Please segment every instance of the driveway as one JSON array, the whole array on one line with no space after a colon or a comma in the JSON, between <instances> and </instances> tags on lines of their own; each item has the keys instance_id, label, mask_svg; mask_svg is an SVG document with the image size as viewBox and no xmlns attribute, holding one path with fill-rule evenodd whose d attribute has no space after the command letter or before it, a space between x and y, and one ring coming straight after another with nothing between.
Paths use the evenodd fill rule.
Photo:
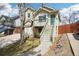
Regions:
<instances>
[{"instance_id":1,"label":"driveway","mask_svg":"<svg viewBox=\"0 0 79 59\"><path fill-rule=\"evenodd\" d=\"M14 35L3 36L5 37L0 37L0 48L4 48L3 47L16 42L19 40L20 40L20 34L12 34Z\"/></svg>"},{"instance_id":2,"label":"driveway","mask_svg":"<svg viewBox=\"0 0 79 59\"><path fill-rule=\"evenodd\" d=\"M75 55L75 56L79 56L79 45L78 36L74 36L73 33L67 33L68 36L72 47L73 51ZM76 38L75 39L75 37L76 37Z\"/></svg>"}]
</instances>

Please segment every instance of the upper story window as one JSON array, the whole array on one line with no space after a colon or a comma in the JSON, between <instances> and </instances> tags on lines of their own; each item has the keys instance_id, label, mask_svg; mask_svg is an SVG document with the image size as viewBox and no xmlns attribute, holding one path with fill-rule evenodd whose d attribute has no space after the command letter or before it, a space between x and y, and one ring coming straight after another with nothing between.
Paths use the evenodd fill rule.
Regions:
<instances>
[{"instance_id":1,"label":"upper story window","mask_svg":"<svg viewBox=\"0 0 79 59\"><path fill-rule=\"evenodd\" d=\"M44 16L39 16L39 22L45 22L46 20L46 15L42 15Z\"/></svg>"},{"instance_id":2,"label":"upper story window","mask_svg":"<svg viewBox=\"0 0 79 59\"><path fill-rule=\"evenodd\" d=\"M30 18L30 13L28 13L28 18Z\"/></svg>"}]
</instances>

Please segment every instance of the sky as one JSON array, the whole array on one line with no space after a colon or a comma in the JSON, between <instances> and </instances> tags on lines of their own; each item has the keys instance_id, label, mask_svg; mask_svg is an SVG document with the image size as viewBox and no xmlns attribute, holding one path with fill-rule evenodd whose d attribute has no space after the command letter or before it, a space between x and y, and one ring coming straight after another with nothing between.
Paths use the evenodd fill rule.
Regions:
<instances>
[{"instance_id":1,"label":"sky","mask_svg":"<svg viewBox=\"0 0 79 59\"><path fill-rule=\"evenodd\" d=\"M19 10L16 3L0 3L0 17L1 15L12 16L10 17L18 15L18 10ZM44 3L44 5L55 9L57 10L61 10L61 9L70 7L71 6L77 4L75 3ZM40 6L41 8L41 3L30 3L26 5L29 7L33 7L31 8L38 9Z\"/></svg>"},{"instance_id":2,"label":"sky","mask_svg":"<svg viewBox=\"0 0 79 59\"><path fill-rule=\"evenodd\" d=\"M58 9L59 10L63 8L67 8L73 5L77 4L79 3L45 3L43 4L52 8ZM30 3L27 5L35 9L39 8L41 5L41 3ZM16 4L14 3L10 4L14 7Z\"/></svg>"},{"instance_id":3,"label":"sky","mask_svg":"<svg viewBox=\"0 0 79 59\"><path fill-rule=\"evenodd\" d=\"M71 9L74 10L79 10L79 4L75 3L44 3L44 5L55 9L58 10L60 10L62 15L65 16L69 16L70 10L69 12L70 9L68 8L73 7L75 7ZM3 15L7 16L14 17L19 15L19 10L16 3L0 3L0 16ZM29 7L33 7L31 8L37 9L43 5L40 3L30 3L26 5Z\"/></svg>"}]
</instances>

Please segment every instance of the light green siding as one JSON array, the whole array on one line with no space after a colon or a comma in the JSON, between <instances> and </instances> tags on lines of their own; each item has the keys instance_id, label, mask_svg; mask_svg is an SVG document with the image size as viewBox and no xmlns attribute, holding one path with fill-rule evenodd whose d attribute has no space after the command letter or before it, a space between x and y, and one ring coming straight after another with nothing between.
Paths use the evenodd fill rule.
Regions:
<instances>
[{"instance_id":1,"label":"light green siding","mask_svg":"<svg viewBox=\"0 0 79 59\"><path fill-rule=\"evenodd\" d=\"M51 22L50 20L52 26L53 25L54 25L55 20L55 16L51 16Z\"/></svg>"}]
</instances>

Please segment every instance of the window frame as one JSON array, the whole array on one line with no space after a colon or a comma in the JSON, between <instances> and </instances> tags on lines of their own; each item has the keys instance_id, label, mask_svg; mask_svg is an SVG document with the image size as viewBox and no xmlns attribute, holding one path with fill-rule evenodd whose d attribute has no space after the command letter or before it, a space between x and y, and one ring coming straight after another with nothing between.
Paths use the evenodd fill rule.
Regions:
<instances>
[{"instance_id":1,"label":"window frame","mask_svg":"<svg viewBox=\"0 0 79 59\"><path fill-rule=\"evenodd\" d=\"M40 15L39 18L39 22L46 22L46 15Z\"/></svg>"},{"instance_id":2,"label":"window frame","mask_svg":"<svg viewBox=\"0 0 79 59\"><path fill-rule=\"evenodd\" d=\"M30 13L28 13L28 18L30 18Z\"/></svg>"}]
</instances>

